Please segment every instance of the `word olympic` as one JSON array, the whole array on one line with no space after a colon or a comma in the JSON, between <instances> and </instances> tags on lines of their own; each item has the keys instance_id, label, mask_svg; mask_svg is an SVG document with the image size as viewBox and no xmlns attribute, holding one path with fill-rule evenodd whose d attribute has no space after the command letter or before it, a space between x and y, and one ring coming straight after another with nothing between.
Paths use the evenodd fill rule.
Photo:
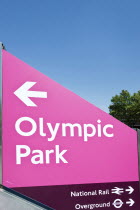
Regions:
<instances>
[{"instance_id":1,"label":"word olympic","mask_svg":"<svg viewBox=\"0 0 140 210\"><path fill-rule=\"evenodd\" d=\"M55 123L45 122L45 118L38 118L38 120L34 120L33 118L27 117L21 117L16 121L15 125L15 129L17 133L21 136L25 137L29 137L32 136L38 132L39 136L44 137L50 142L54 141L58 135L60 139L60 136L68 138L69 137L78 137L82 138L84 142L87 142L94 137L97 139L98 138L105 137L110 138L114 137L113 129L114 129L113 125L111 124L102 124L102 122L99 118L96 122L96 124L84 123L85 124L73 123ZM25 158L31 155L33 155L32 159L31 157L31 162L34 164L43 164L44 162L44 156L43 151L39 150L35 150L31 151L30 147L26 145L17 145L16 148L16 164L21 164L21 163L22 158ZM48 164L50 163L50 157L53 152L55 156L56 163L68 163L68 162L64 157L64 156L67 151L68 150L60 150L60 146L59 145L55 145L55 149L53 150L45 150L45 156L46 158L45 163ZM27 131L25 131L26 126L24 124L28 123L30 129Z\"/></svg>"}]
</instances>

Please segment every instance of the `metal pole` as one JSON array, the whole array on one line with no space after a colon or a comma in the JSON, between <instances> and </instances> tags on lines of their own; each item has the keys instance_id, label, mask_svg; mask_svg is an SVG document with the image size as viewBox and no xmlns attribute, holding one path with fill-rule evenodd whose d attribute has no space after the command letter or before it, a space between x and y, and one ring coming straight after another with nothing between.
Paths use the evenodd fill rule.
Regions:
<instances>
[{"instance_id":1,"label":"metal pole","mask_svg":"<svg viewBox=\"0 0 140 210\"><path fill-rule=\"evenodd\" d=\"M2 49L6 49L5 48L2 42L0 42L0 186L2 183Z\"/></svg>"}]
</instances>

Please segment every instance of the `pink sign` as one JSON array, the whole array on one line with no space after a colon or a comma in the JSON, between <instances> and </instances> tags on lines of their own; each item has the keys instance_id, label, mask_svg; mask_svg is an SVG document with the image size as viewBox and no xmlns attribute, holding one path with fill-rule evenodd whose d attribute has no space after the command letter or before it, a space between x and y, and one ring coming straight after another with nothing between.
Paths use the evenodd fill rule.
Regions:
<instances>
[{"instance_id":1,"label":"pink sign","mask_svg":"<svg viewBox=\"0 0 140 210\"><path fill-rule=\"evenodd\" d=\"M134 181L139 181L138 170L137 137L137 132L98 108L62 86L4 50L2 51L3 75L3 165L3 185L10 188L58 185L88 184L93 183L133 182Z\"/></svg>"}]
</instances>

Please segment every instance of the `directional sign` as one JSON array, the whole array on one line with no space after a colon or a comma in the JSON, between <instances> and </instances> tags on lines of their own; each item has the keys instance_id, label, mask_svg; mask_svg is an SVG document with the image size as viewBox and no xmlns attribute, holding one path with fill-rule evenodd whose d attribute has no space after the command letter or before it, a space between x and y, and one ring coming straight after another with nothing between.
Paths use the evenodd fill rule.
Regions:
<instances>
[{"instance_id":1,"label":"directional sign","mask_svg":"<svg viewBox=\"0 0 140 210\"><path fill-rule=\"evenodd\" d=\"M100 208L113 210L119 206L122 210L128 208L135 209L139 206L139 184L138 163L137 132L98 108L62 86L9 53L3 49L2 53L3 97L2 101L3 107L2 119L3 123L2 131L3 145L3 184L7 189L25 196L38 202L39 205L49 206L49 209L65 210L82 209L93 209Z\"/></svg>"}]
</instances>

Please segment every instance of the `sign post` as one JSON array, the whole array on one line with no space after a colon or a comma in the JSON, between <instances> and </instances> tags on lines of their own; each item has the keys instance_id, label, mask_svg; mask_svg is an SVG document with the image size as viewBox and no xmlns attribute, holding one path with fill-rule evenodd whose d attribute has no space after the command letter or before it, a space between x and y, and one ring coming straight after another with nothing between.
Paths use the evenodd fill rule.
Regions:
<instances>
[{"instance_id":1,"label":"sign post","mask_svg":"<svg viewBox=\"0 0 140 210\"><path fill-rule=\"evenodd\" d=\"M4 50L2 50L3 94L3 172L3 186L12 191L35 201L42 205L47 209L67 210L84 209L115 209L128 210L128 208L135 210L139 209L139 177L137 132L72 92Z\"/></svg>"}]
</instances>

